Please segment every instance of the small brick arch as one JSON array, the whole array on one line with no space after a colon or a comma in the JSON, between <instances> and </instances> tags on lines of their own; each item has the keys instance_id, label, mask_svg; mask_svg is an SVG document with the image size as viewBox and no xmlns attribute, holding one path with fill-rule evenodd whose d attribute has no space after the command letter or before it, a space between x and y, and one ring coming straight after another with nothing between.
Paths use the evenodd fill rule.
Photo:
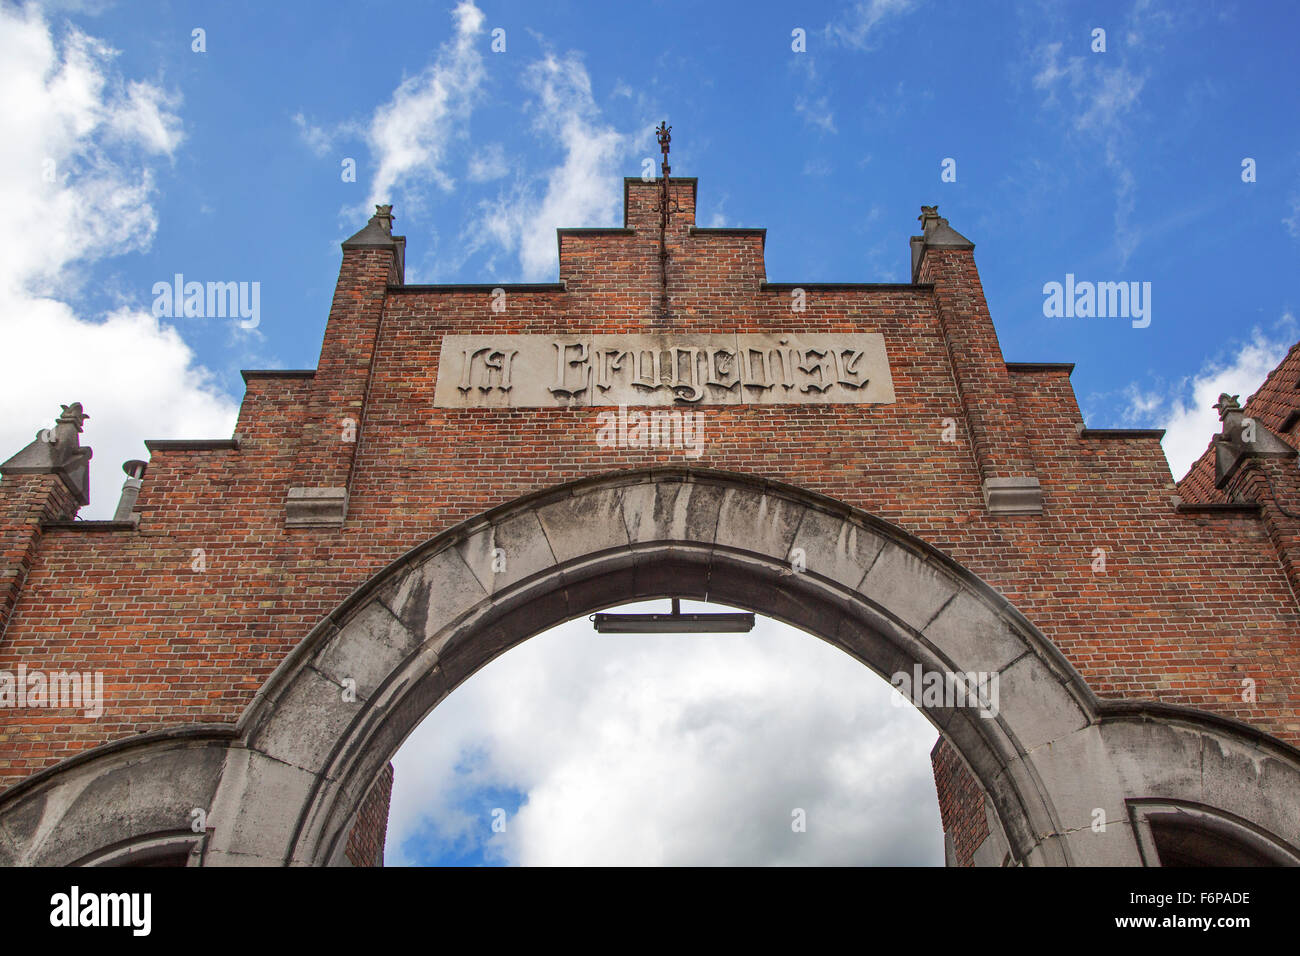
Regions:
<instances>
[{"instance_id":1,"label":"small brick arch","mask_svg":"<svg viewBox=\"0 0 1300 956\"><path fill-rule=\"evenodd\" d=\"M341 862L351 822L371 783L410 732L453 689L496 656L553 625L619 603L674 595L744 607L798 627L841 648L883 676L913 669L998 673L1001 697L995 718L968 708L922 708L964 760L992 803L1009 862L1030 865L1143 864L1132 806L1155 798L1229 809L1265 839L1287 844L1300 829L1293 793L1300 789L1300 753L1242 724L1184 709L1099 701L1054 645L994 590L931 546L888 523L820 495L751 477L689 469L660 468L589 478L517 500L440 534L377 574L309 633L269 679L233 729L200 728L109 745L38 775L0 799L0 864L8 847L24 846L18 862L68 862L105 857L99 848L159 840L157 820L174 820L176 800L207 807L212 827L194 854L205 864L325 865ZM793 550L800 548L806 571L791 572ZM1098 808L1109 825L1093 829Z\"/></svg>"}]
</instances>

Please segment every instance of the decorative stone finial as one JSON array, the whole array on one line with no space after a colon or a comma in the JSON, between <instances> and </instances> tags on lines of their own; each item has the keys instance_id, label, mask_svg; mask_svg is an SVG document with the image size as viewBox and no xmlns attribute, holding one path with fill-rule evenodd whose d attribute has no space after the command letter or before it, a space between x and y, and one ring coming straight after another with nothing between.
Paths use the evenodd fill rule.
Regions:
<instances>
[{"instance_id":1,"label":"decorative stone finial","mask_svg":"<svg viewBox=\"0 0 1300 956\"><path fill-rule=\"evenodd\" d=\"M1238 400L1239 396L1226 393L1221 393L1217 402L1212 406L1218 411L1220 421L1222 421L1232 412L1241 411L1241 406Z\"/></svg>"},{"instance_id":2,"label":"decorative stone finial","mask_svg":"<svg viewBox=\"0 0 1300 956\"><path fill-rule=\"evenodd\" d=\"M939 215L937 211L937 205L929 206L921 205L921 215L917 218L922 224L923 237L927 245L931 247L966 247L973 248L973 243L951 228L947 219Z\"/></svg>"},{"instance_id":3,"label":"decorative stone finial","mask_svg":"<svg viewBox=\"0 0 1300 956\"><path fill-rule=\"evenodd\" d=\"M950 226L947 219L938 215L937 205L921 205L921 214L918 218L922 225L922 235L911 237L912 278L914 282L918 281L921 263L926 249L956 249L969 251L974 249L974 243L959 233Z\"/></svg>"},{"instance_id":4,"label":"decorative stone finial","mask_svg":"<svg viewBox=\"0 0 1300 956\"><path fill-rule=\"evenodd\" d=\"M7 475L36 474L57 474L82 506L89 503L89 462L93 453L91 448L80 446L79 438L83 422L89 417L83 410L81 403L76 402L61 406L62 410L53 429L42 429L37 434L35 440L0 466L0 474Z\"/></svg>"},{"instance_id":5,"label":"decorative stone finial","mask_svg":"<svg viewBox=\"0 0 1300 956\"><path fill-rule=\"evenodd\" d=\"M387 249L392 251L396 261L399 285L403 281L404 263L405 237L392 235L392 224L395 219L392 213L393 204L377 204L375 213L361 230L342 243L343 251L366 249Z\"/></svg>"},{"instance_id":6,"label":"decorative stone finial","mask_svg":"<svg viewBox=\"0 0 1300 956\"><path fill-rule=\"evenodd\" d=\"M1257 419L1245 418L1244 411L1238 400L1239 396L1222 392L1213 407L1218 411L1222 427L1221 434L1214 437L1212 445L1215 457L1216 487L1223 488L1244 461L1251 458L1295 458L1297 451Z\"/></svg>"},{"instance_id":7,"label":"decorative stone finial","mask_svg":"<svg viewBox=\"0 0 1300 956\"><path fill-rule=\"evenodd\" d=\"M375 213L362 229L343 243L343 249L360 248L392 247L401 240L391 235L394 218L392 212L393 205L389 204L377 204Z\"/></svg>"},{"instance_id":8,"label":"decorative stone finial","mask_svg":"<svg viewBox=\"0 0 1300 956\"><path fill-rule=\"evenodd\" d=\"M80 434L83 430L82 425L90 416L83 411L83 405L79 402L75 402L69 405L61 405L62 413L56 420L56 424L72 424Z\"/></svg>"}]
</instances>

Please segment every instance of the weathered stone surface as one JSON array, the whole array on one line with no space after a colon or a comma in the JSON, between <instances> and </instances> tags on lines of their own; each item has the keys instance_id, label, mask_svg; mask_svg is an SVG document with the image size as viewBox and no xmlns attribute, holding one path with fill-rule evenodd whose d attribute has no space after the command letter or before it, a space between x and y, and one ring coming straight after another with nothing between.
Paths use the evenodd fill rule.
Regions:
<instances>
[{"instance_id":1,"label":"weathered stone surface","mask_svg":"<svg viewBox=\"0 0 1300 956\"><path fill-rule=\"evenodd\" d=\"M291 839L317 779L312 773L252 750L234 748L228 752L215 804L209 818L214 828L206 853L206 862L210 865L235 866L281 865L289 857Z\"/></svg>"},{"instance_id":2,"label":"weathered stone surface","mask_svg":"<svg viewBox=\"0 0 1300 956\"><path fill-rule=\"evenodd\" d=\"M769 557L788 565L791 545L805 510L802 504L770 494L758 493L749 488L730 488L726 493L721 504L715 540L717 545Z\"/></svg>"},{"instance_id":3,"label":"weathered stone surface","mask_svg":"<svg viewBox=\"0 0 1300 956\"><path fill-rule=\"evenodd\" d=\"M632 544L667 541L714 542L724 489L716 484L676 480L642 482L625 488L622 497L623 518Z\"/></svg>"},{"instance_id":4,"label":"weathered stone surface","mask_svg":"<svg viewBox=\"0 0 1300 956\"><path fill-rule=\"evenodd\" d=\"M410 574L401 574L375 594L412 633L424 640L431 639L461 616L467 614L490 597L477 577L467 566L456 549L449 547L421 559Z\"/></svg>"},{"instance_id":5,"label":"weathered stone surface","mask_svg":"<svg viewBox=\"0 0 1300 956\"><path fill-rule=\"evenodd\" d=\"M341 686L311 668L305 668L296 673L287 687L277 698L265 721L251 734L250 745L271 758L315 772L323 766L330 752L365 705L365 699L358 694L355 700L344 700L352 695Z\"/></svg>"},{"instance_id":6,"label":"weathered stone surface","mask_svg":"<svg viewBox=\"0 0 1300 956\"><path fill-rule=\"evenodd\" d=\"M883 337L877 333L836 333L782 332L759 334L447 335L442 338L434 405L447 408L486 407L663 406L690 407L694 405L893 403L894 391Z\"/></svg>"},{"instance_id":7,"label":"weathered stone surface","mask_svg":"<svg viewBox=\"0 0 1300 956\"><path fill-rule=\"evenodd\" d=\"M346 518L348 495L346 487L294 487L289 489L285 504L285 527L307 528L312 527L340 527Z\"/></svg>"},{"instance_id":8,"label":"weathered stone surface","mask_svg":"<svg viewBox=\"0 0 1300 956\"><path fill-rule=\"evenodd\" d=\"M917 630L923 630L943 605L957 593L957 583L932 564L899 545L889 544L883 549L857 589L867 598L887 610L909 626Z\"/></svg>"},{"instance_id":9,"label":"weathered stone surface","mask_svg":"<svg viewBox=\"0 0 1300 956\"><path fill-rule=\"evenodd\" d=\"M1035 477L988 478L981 484L989 513L1012 515L1041 513L1043 509L1043 496L1039 480Z\"/></svg>"},{"instance_id":10,"label":"weathered stone surface","mask_svg":"<svg viewBox=\"0 0 1300 956\"><path fill-rule=\"evenodd\" d=\"M313 660L312 666L326 678L340 685L347 680L353 680L358 697L368 698L396 666L418 647L420 641L381 601L371 601L366 604L336 631Z\"/></svg>"},{"instance_id":11,"label":"weathered stone surface","mask_svg":"<svg viewBox=\"0 0 1300 956\"><path fill-rule=\"evenodd\" d=\"M557 561L562 562L605 550L627 547L629 540L621 506L623 490L617 487L609 489L587 489L573 496L565 497L542 506L536 513Z\"/></svg>"},{"instance_id":12,"label":"weathered stone surface","mask_svg":"<svg viewBox=\"0 0 1300 956\"><path fill-rule=\"evenodd\" d=\"M808 509L791 546L791 553L802 557L807 571L827 577L851 589L856 589L885 544L884 538L850 520Z\"/></svg>"},{"instance_id":13,"label":"weathered stone surface","mask_svg":"<svg viewBox=\"0 0 1300 956\"><path fill-rule=\"evenodd\" d=\"M1005 617L972 594L961 592L945 605L924 629L924 636L960 670L969 671L998 672L1024 652L1025 640Z\"/></svg>"},{"instance_id":14,"label":"weathered stone surface","mask_svg":"<svg viewBox=\"0 0 1300 956\"><path fill-rule=\"evenodd\" d=\"M1002 702L1014 702L1014 706L1001 708L1001 716L1025 751L1031 751L1086 726L1088 719L1058 677L1034 654L1025 654L1000 674L999 696Z\"/></svg>"},{"instance_id":15,"label":"weathered stone surface","mask_svg":"<svg viewBox=\"0 0 1300 956\"><path fill-rule=\"evenodd\" d=\"M669 597L691 600L709 601L711 596L710 588L715 585L712 573L713 554L701 547L685 553L683 548L672 546L663 546L648 553L646 549L637 550L633 593L638 599ZM719 602L715 586L712 596L715 602Z\"/></svg>"},{"instance_id":16,"label":"weathered stone surface","mask_svg":"<svg viewBox=\"0 0 1300 956\"><path fill-rule=\"evenodd\" d=\"M118 751L94 765L84 764L70 772L58 788L40 788L0 811L0 853L12 856L9 865L42 866L69 866L103 848L159 834L190 829L192 809L208 810L218 787L225 753L222 747L176 743L169 746L155 743L149 750L134 754Z\"/></svg>"},{"instance_id":17,"label":"weathered stone surface","mask_svg":"<svg viewBox=\"0 0 1300 956\"><path fill-rule=\"evenodd\" d=\"M1094 724L1059 737L1019 759L1043 782L1046 790L1052 794L1058 833L1069 838L1068 844L1079 865L1103 865L1107 862L1139 865L1140 861L1130 834L1124 832L1129 822L1124 800L1126 792L1098 726Z\"/></svg>"},{"instance_id":18,"label":"weathered stone surface","mask_svg":"<svg viewBox=\"0 0 1300 956\"><path fill-rule=\"evenodd\" d=\"M490 594L509 586L553 565L555 558L536 515L531 512L492 523L457 544L457 549L465 563L472 571L485 591Z\"/></svg>"},{"instance_id":19,"label":"weathered stone surface","mask_svg":"<svg viewBox=\"0 0 1300 956\"><path fill-rule=\"evenodd\" d=\"M0 465L0 475L50 474L59 476L80 505L89 504L89 462L94 454L91 448L81 446L79 437L85 420L90 417L83 412L81 403L76 402L63 406L54 429L43 429L32 442Z\"/></svg>"},{"instance_id":20,"label":"weathered stone surface","mask_svg":"<svg viewBox=\"0 0 1300 956\"><path fill-rule=\"evenodd\" d=\"M1231 812L1300 847L1300 807L1293 801L1271 799L1270 795L1287 792L1300 793L1300 768L1276 751L1231 738L1227 732L1209 732L1179 724L1117 720L1103 723L1102 732L1127 792L1136 797L1159 798L1218 808L1231 808Z\"/></svg>"}]
</instances>

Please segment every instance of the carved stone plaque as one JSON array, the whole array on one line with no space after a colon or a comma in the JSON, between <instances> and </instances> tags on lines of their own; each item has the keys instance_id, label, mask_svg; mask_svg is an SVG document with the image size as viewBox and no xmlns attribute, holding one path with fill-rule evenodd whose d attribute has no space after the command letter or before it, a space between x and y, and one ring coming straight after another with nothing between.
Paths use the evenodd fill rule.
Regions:
<instances>
[{"instance_id":1,"label":"carved stone plaque","mask_svg":"<svg viewBox=\"0 0 1300 956\"><path fill-rule=\"evenodd\" d=\"M883 334L873 333L699 334L451 335L443 337L435 393L435 407L551 407L767 404L889 404L895 399Z\"/></svg>"}]
</instances>

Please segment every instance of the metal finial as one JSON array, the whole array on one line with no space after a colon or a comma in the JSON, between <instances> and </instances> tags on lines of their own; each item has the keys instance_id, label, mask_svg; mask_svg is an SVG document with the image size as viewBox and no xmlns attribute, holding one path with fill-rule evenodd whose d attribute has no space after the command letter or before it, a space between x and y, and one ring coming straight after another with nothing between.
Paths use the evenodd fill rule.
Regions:
<instances>
[{"instance_id":1,"label":"metal finial","mask_svg":"<svg viewBox=\"0 0 1300 956\"><path fill-rule=\"evenodd\" d=\"M670 148L671 135L670 134L671 128L664 120L657 129L656 134L665 162Z\"/></svg>"},{"instance_id":2,"label":"metal finial","mask_svg":"<svg viewBox=\"0 0 1300 956\"><path fill-rule=\"evenodd\" d=\"M670 134L671 128L664 120L656 130L656 136L662 152L662 173L660 183L659 209L660 213L660 262L663 315L666 321L668 314L667 271L668 253L666 239L671 211L670 167L668 161L671 138Z\"/></svg>"}]
</instances>

